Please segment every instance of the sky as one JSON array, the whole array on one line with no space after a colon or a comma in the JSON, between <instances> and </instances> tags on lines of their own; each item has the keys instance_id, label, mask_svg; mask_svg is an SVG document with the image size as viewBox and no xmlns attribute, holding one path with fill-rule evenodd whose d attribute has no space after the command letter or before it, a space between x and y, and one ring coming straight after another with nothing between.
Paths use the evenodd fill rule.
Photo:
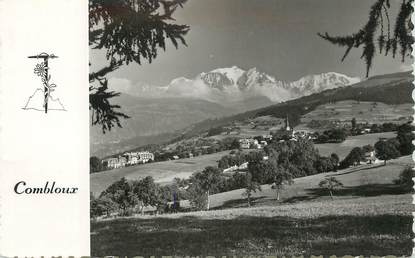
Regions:
<instances>
[{"instance_id":1,"label":"sky","mask_svg":"<svg viewBox=\"0 0 415 258\"><path fill-rule=\"evenodd\" d=\"M358 31L367 22L370 6L376 1L372 0L189 0L182 9L178 9L174 15L177 23L190 25L190 31L185 37L188 46L181 46L177 50L170 44L165 52L161 51L152 63L132 64L122 67L108 76L115 83L114 88L129 87L136 84L147 84L165 87L172 79L179 77L194 78L197 74L219 68L237 66L245 70L255 67L259 70L275 77L279 80L290 81L296 80L306 75L328 72L337 72L350 76L363 78L365 74L365 64L360 58L362 49L354 49L344 62L340 61L345 49L331 44L317 36L317 32L327 32L334 35L347 35ZM400 57L393 58L376 55L370 75L384 74L407 70L410 68L410 59L405 63L401 62ZM106 61L101 52L91 51L92 69L105 65ZM393 6L399 6L398 0L391 0Z\"/></svg>"}]
</instances>

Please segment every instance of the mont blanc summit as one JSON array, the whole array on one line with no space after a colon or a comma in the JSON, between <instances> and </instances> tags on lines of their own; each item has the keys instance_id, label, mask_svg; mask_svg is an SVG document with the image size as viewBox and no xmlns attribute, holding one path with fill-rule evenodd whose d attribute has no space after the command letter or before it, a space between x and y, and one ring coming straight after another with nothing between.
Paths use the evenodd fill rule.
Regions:
<instances>
[{"instance_id":1,"label":"mont blanc summit","mask_svg":"<svg viewBox=\"0 0 415 258\"><path fill-rule=\"evenodd\" d=\"M280 102L320 92L329 89L347 86L353 84L358 83L361 79L334 72L330 72L305 76L295 81L290 82L279 80L275 77L265 73L256 68L245 70L236 66L226 68L220 68L207 72L203 72L192 78L179 77L172 80L168 85L160 87L154 86L157 91L157 95L153 89L151 96L166 97L184 97L197 98L220 103L224 101L239 101L248 99L259 96L266 97L273 102ZM138 93L142 96L150 96L144 89Z\"/></svg>"}]
</instances>

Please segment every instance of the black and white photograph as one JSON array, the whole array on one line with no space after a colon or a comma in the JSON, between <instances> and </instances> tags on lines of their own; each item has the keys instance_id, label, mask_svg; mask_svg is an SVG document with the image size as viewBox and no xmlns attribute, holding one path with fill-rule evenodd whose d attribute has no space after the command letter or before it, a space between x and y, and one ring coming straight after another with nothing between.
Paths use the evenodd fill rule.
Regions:
<instances>
[{"instance_id":1,"label":"black and white photograph","mask_svg":"<svg viewBox=\"0 0 415 258\"><path fill-rule=\"evenodd\" d=\"M408 257L412 255L414 234L412 230L414 208L412 203L414 167L412 156L414 149L412 49L412 0L88 0L89 33L90 225L91 256L224 256L357 256L394 256Z\"/></svg>"}]
</instances>

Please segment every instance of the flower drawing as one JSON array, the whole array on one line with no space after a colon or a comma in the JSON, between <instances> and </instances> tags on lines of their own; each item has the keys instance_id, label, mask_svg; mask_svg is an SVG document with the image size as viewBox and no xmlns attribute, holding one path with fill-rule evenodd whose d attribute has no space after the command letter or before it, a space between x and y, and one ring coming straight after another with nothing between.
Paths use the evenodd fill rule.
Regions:
<instances>
[{"instance_id":1,"label":"flower drawing","mask_svg":"<svg viewBox=\"0 0 415 258\"><path fill-rule=\"evenodd\" d=\"M34 73L38 75L38 76L42 76L42 77L46 74L46 70L45 63L43 62L39 64L36 64L35 68L34 69Z\"/></svg>"}]
</instances>

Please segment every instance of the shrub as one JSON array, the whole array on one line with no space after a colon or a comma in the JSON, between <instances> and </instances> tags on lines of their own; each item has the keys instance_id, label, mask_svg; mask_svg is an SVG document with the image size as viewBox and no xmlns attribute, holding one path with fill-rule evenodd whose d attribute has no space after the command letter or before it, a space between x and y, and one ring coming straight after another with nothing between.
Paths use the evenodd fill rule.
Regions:
<instances>
[{"instance_id":1,"label":"shrub","mask_svg":"<svg viewBox=\"0 0 415 258\"><path fill-rule=\"evenodd\" d=\"M365 153L362 148L358 147L354 147L356 148L353 148L343 161L341 161L340 166L342 168L346 168L352 165L356 164L360 164L360 162L365 160Z\"/></svg>"},{"instance_id":2,"label":"shrub","mask_svg":"<svg viewBox=\"0 0 415 258\"><path fill-rule=\"evenodd\" d=\"M414 150L414 146L412 142L415 138L413 132L415 128L412 124L407 123L407 124L400 125L397 131L397 139L399 142L399 150L402 156L403 155L407 155L411 154Z\"/></svg>"},{"instance_id":3,"label":"shrub","mask_svg":"<svg viewBox=\"0 0 415 258\"><path fill-rule=\"evenodd\" d=\"M395 143L392 141L386 141L380 140L375 144L376 156L378 158L382 160L384 160L384 164L386 165L386 161L392 159L396 158L400 156L400 153L397 148Z\"/></svg>"},{"instance_id":4,"label":"shrub","mask_svg":"<svg viewBox=\"0 0 415 258\"><path fill-rule=\"evenodd\" d=\"M414 186L413 179L411 179L415 176L415 172L414 169L408 166L404 168L400 174L398 180L395 180L395 183L400 185L404 187L406 191L407 190L409 191L413 190L413 184Z\"/></svg>"},{"instance_id":5,"label":"shrub","mask_svg":"<svg viewBox=\"0 0 415 258\"><path fill-rule=\"evenodd\" d=\"M331 176L331 177L325 179L321 181L320 180L319 187L320 187L328 190L330 195L331 199L335 199L333 197L333 192L337 189L341 188L344 185L335 177Z\"/></svg>"},{"instance_id":6,"label":"shrub","mask_svg":"<svg viewBox=\"0 0 415 258\"><path fill-rule=\"evenodd\" d=\"M92 218L96 218L104 215L108 216L113 212L117 210L118 207L119 206L110 199L105 197L95 198L91 193L90 204L90 214Z\"/></svg>"},{"instance_id":7,"label":"shrub","mask_svg":"<svg viewBox=\"0 0 415 258\"><path fill-rule=\"evenodd\" d=\"M122 215L125 215L128 209L136 205L137 204L137 200L134 195L132 189L132 185L131 183L127 181L125 177L124 177L117 181L115 182L111 185L103 192L101 193L100 198L106 198L117 204L117 208L118 206L120 210L121 208Z\"/></svg>"}]
</instances>

